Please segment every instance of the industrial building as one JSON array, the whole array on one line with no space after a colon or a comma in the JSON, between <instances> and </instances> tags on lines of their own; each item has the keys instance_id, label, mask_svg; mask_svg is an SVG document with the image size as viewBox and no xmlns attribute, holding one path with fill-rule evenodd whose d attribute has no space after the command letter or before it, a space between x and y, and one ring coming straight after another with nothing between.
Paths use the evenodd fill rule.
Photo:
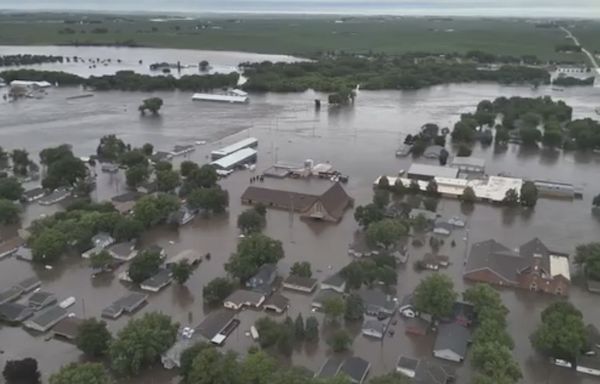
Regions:
<instances>
[{"instance_id":1,"label":"industrial building","mask_svg":"<svg viewBox=\"0 0 600 384\"><path fill-rule=\"evenodd\" d=\"M251 148L245 148L211 162L210 164L219 170L232 170L242 165L247 164L255 163L257 158L257 151Z\"/></svg>"},{"instance_id":2,"label":"industrial building","mask_svg":"<svg viewBox=\"0 0 600 384\"><path fill-rule=\"evenodd\" d=\"M256 148L258 145L258 141L255 137L250 137L237 142L230 145L211 152L211 160L217 160L224 157L228 156L236 152L246 148Z\"/></svg>"},{"instance_id":3,"label":"industrial building","mask_svg":"<svg viewBox=\"0 0 600 384\"><path fill-rule=\"evenodd\" d=\"M456 168L447 167L434 165L418 163L412 163L407 173L407 177L410 179L414 179L427 181L432 180L437 177L450 178L458 178L458 169Z\"/></svg>"}]
</instances>

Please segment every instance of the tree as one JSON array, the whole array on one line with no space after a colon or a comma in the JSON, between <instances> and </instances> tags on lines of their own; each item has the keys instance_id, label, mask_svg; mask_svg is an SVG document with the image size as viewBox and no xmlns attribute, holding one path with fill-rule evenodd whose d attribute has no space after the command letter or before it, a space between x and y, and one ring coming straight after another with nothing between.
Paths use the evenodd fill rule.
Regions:
<instances>
[{"instance_id":1,"label":"tree","mask_svg":"<svg viewBox=\"0 0 600 384\"><path fill-rule=\"evenodd\" d=\"M75 185L77 181L85 178L87 174L87 168L84 162L80 159L76 157L71 153L71 155L63 157L49 164L47 169L46 176L42 181L42 187L49 189L54 189L65 186L68 187Z\"/></svg>"},{"instance_id":2,"label":"tree","mask_svg":"<svg viewBox=\"0 0 600 384\"><path fill-rule=\"evenodd\" d=\"M509 312L502 303L499 293L488 284L478 284L467 289L463 294L463 299L473 305L476 313L481 313L488 308L498 308L502 309L502 315L505 316Z\"/></svg>"},{"instance_id":3,"label":"tree","mask_svg":"<svg viewBox=\"0 0 600 384\"><path fill-rule=\"evenodd\" d=\"M406 376L402 374L396 372L392 372L384 375L375 377L370 380L368 384L410 384L410 379Z\"/></svg>"},{"instance_id":4,"label":"tree","mask_svg":"<svg viewBox=\"0 0 600 384\"><path fill-rule=\"evenodd\" d=\"M437 210L438 205L439 201L437 198L433 197L428 197L423 200L423 205L425 209L432 212L436 212Z\"/></svg>"},{"instance_id":5,"label":"tree","mask_svg":"<svg viewBox=\"0 0 600 384\"><path fill-rule=\"evenodd\" d=\"M410 182L408 189L408 190L411 194L415 194L420 192L421 191L419 183L416 179L412 179Z\"/></svg>"},{"instance_id":6,"label":"tree","mask_svg":"<svg viewBox=\"0 0 600 384\"><path fill-rule=\"evenodd\" d=\"M127 169L126 174L126 181L129 188L135 189L148 180L149 176L150 176L148 167L144 165L137 165Z\"/></svg>"},{"instance_id":7,"label":"tree","mask_svg":"<svg viewBox=\"0 0 600 384\"><path fill-rule=\"evenodd\" d=\"M596 280L600 280L600 243L594 242L592 243L584 244L576 247L575 259L574 260L575 264L582 266L586 275L588 279Z\"/></svg>"},{"instance_id":8,"label":"tree","mask_svg":"<svg viewBox=\"0 0 600 384\"><path fill-rule=\"evenodd\" d=\"M474 204L476 200L476 196L474 191L472 187L466 187L463 192L460 199L462 203L467 204Z\"/></svg>"},{"instance_id":9,"label":"tree","mask_svg":"<svg viewBox=\"0 0 600 384\"><path fill-rule=\"evenodd\" d=\"M502 126L497 126L496 129L496 134L494 140L496 145L501 145L505 144L509 141L510 137L510 135L508 129Z\"/></svg>"},{"instance_id":10,"label":"tree","mask_svg":"<svg viewBox=\"0 0 600 384\"><path fill-rule=\"evenodd\" d=\"M187 260L182 260L176 264L172 267L172 271L174 279L181 285L185 284L193 272L193 268L191 264L189 264Z\"/></svg>"},{"instance_id":11,"label":"tree","mask_svg":"<svg viewBox=\"0 0 600 384\"><path fill-rule=\"evenodd\" d=\"M538 191L536 185L531 181L526 181L521 185L520 197L520 201L522 206L529 207L533 207L536 205L538 197Z\"/></svg>"},{"instance_id":12,"label":"tree","mask_svg":"<svg viewBox=\"0 0 600 384\"><path fill-rule=\"evenodd\" d=\"M331 347L334 352L341 352L345 351L351 346L352 340L349 334L346 330L342 329L337 329L327 341L328 345Z\"/></svg>"},{"instance_id":13,"label":"tree","mask_svg":"<svg viewBox=\"0 0 600 384\"><path fill-rule=\"evenodd\" d=\"M577 359L586 343L586 332L582 314L570 303L565 301L561 301L550 304L542 313L541 318L542 322L531 336L531 341L534 348L543 354L549 357L565 360L575 364Z\"/></svg>"},{"instance_id":14,"label":"tree","mask_svg":"<svg viewBox=\"0 0 600 384\"><path fill-rule=\"evenodd\" d=\"M209 62L206 60L202 60L199 64L199 69L202 71L207 71L209 68Z\"/></svg>"},{"instance_id":15,"label":"tree","mask_svg":"<svg viewBox=\"0 0 600 384\"><path fill-rule=\"evenodd\" d=\"M390 200L390 194L388 190L379 188L374 191L373 202L373 204L377 207L381 209L384 209L389 204Z\"/></svg>"},{"instance_id":16,"label":"tree","mask_svg":"<svg viewBox=\"0 0 600 384\"><path fill-rule=\"evenodd\" d=\"M14 201L19 199L22 197L24 190L19 181L14 177L6 177L4 178L0 178L0 199L5 199L10 201Z\"/></svg>"},{"instance_id":17,"label":"tree","mask_svg":"<svg viewBox=\"0 0 600 384\"><path fill-rule=\"evenodd\" d=\"M357 321L363 319L364 307L362 298L356 293L352 293L346 298L345 305L345 311L344 316L345 320L350 321Z\"/></svg>"},{"instance_id":18,"label":"tree","mask_svg":"<svg viewBox=\"0 0 600 384\"><path fill-rule=\"evenodd\" d=\"M148 167L149 163L148 159L143 150L137 148L135 149L129 150L125 152L120 156L118 160L121 165L125 167L130 168L136 166L143 166Z\"/></svg>"},{"instance_id":19,"label":"tree","mask_svg":"<svg viewBox=\"0 0 600 384\"><path fill-rule=\"evenodd\" d=\"M438 159L439 163L441 166L445 166L447 164L448 156L449 158L449 153L445 148L441 150ZM444 146L445 144L445 137L444 139ZM444 137L442 136L437 136L440 137Z\"/></svg>"},{"instance_id":20,"label":"tree","mask_svg":"<svg viewBox=\"0 0 600 384\"><path fill-rule=\"evenodd\" d=\"M98 363L83 363L79 364L75 363L70 364L62 367L59 372L50 376L49 381L50 384L110 384L112 381L103 365Z\"/></svg>"},{"instance_id":21,"label":"tree","mask_svg":"<svg viewBox=\"0 0 600 384\"><path fill-rule=\"evenodd\" d=\"M159 270L162 263L161 257L159 253L154 251L143 251L131 261L128 271L129 277L134 283L139 284L156 274Z\"/></svg>"},{"instance_id":22,"label":"tree","mask_svg":"<svg viewBox=\"0 0 600 384\"><path fill-rule=\"evenodd\" d=\"M313 316L309 316L306 321L305 336L305 340L308 342L317 342L319 339L319 325L318 320Z\"/></svg>"},{"instance_id":23,"label":"tree","mask_svg":"<svg viewBox=\"0 0 600 384\"><path fill-rule=\"evenodd\" d=\"M145 143L142 147L142 152L148 157L152 156L152 155L154 152L154 146L150 143ZM166 162L169 164L171 163Z\"/></svg>"},{"instance_id":24,"label":"tree","mask_svg":"<svg viewBox=\"0 0 600 384\"><path fill-rule=\"evenodd\" d=\"M286 356L291 356L293 351L295 330L294 323L288 315L285 320L280 329L280 333L277 342L277 348L280 353Z\"/></svg>"},{"instance_id":25,"label":"tree","mask_svg":"<svg viewBox=\"0 0 600 384\"><path fill-rule=\"evenodd\" d=\"M137 201L134 207L134 218L143 224L147 228L165 221L171 214L179 209L180 205L179 199L175 196L167 194L160 194L156 196L147 195L141 198Z\"/></svg>"},{"instance_id":26,"label":"tree","mask_svg":"<svg viewBox=\"0 0 600 384\"><path fill-rule=\"evenodd\" d=\"M229 203L229 196L227 191L222 189L218 186L214 186L209 188L199 188L192 190L187 199L189 206L195 209L202 209L208 212L220 213L224 212Z\"/></svg>"},{"instance_id":27,"label":"tree","mask_svg":"<svg viewBox=\"0 0 600 384\"><path fill-rule=\"evenodd\" d=\"M431 195L435 197L438 193L438 186L435 180L430 180L432 181L429 181L426 188L426 192Z\"/></svg>"},{"instance_id":28,"label":"tree","mask_svg":"<svg viewBox=\"0 0 600 384\"><path fill-rule=\"evenodd\" d=\"M419 213L412 221L412 225L415 231L420 232L422 232L426 230L430 225L430 223L428 219L421 213Z\"/></svg>"},{"instance_id":29,"label":"tree","mask_svg":"<svg viewBox=\"0 0 600 384\"><path fill-rule=\"evenodd\" d=\"M305 337L305 327L303 318L301 313L299 313L296 318L294 324L294 336L296 341L303 341Z\"/></svg>"},{"instance_id":30,"label":"tree","mask_svg":"<svg viewBox=\"0 0 600 384\"><path fill-rule=\"evenodd\" d=\"M183 378L182 383L188 383L189 378L188 377L192 369L195 358L203 351L210 348L214 348L212 345L204 342L198 342L183 351L180 358L180 373Z\"/></svg>"},{"instance_id":31,"label":"tree","mask_svg":"<svg viewBox=\"0 0 600 384\"><path fill-rule=\"evenodd\" d=\"M345 304L344 300L340 297L333 297L325 300L322 304L322 309L325 315L332 323L336 323L339 319L345 312Z\"/></svg>"},{"instance_id":32,"label":"tree","mask_svg":"<svg viewBox=\"0 0 600 384\"><path fill-rule=\"evenodd\" d=\"M25 358L21 360L7 360L3 370L3 376L7 384L40 384L40 373L38 369L38 365L37 360L30 358Z\"/></svg>"},{"instance_id":33,"label":"tree","mask_svg":"<svg viewBox=\"0 0 600 384\"><path fill-rule=\"evenodd\" d=\"M262 317L256 321L255 325L259 335L259 341L261 348L265 349L276 345L280 338L284 327L282 323L279 323L272 319L268 317Z\"/></svg>"},{"instance_id":34,"label":"tree","mask_svg":"<svg viewBox=\"0 0 600 384\"><path fill-rule=\"evenodd\" d=\"M274 264L284 257L284 253L281 241L272 239L265 235L261 234L253 234L246 237L239 242L237 248L237 252L233 254L225 265L225 270L233 276L243 282L255 274L259 267L270 262Z\"/></svg>"},{"instance_id":35,"label":"tree","mask_svg":"<svg viewBox=\"0 0 600 384\"><path fill-rule=\"evenodd\" d=\"M392 192L397 196L402 196L406 192L406 188L400 178L397 178L392 188Z\"/></svg>"},{"instance_id":36,"label":"tree","mask_svg":"<svg viewBox=\"0 0 600 384\"><path fill-rule=\"evenodd\" d=\"M215 305L220 304L234 291L236 284L230 280L226 278L221 277L217 277L210 281L203 289L203 296L204 302L210 305Z\"/></svg>"},{"instance_id":37,"label":"tree","mask_svg":"<svg viewBox=\"0 0 600 384\"><path fill-rule=\"evenodd\" d=\"M184 160L180 165L180 172L182 176L187 178L188 177L200 169L197 163L188 160Z\"/></svg>"},{"instance_id":38,"label":"tree","mask_svg":"<svg viewBox=\"0 0 600 384\"><path fill-rule=\"evenodd\" d=\"M381 176L379 179L378 184L378 188L380 189L384 189L384 190L390 187L389 178L388 180L387 176Z\"/></svg>"},{"instance_id":39,"label":"tree","mask_svg":"<svg viewBox=\"0 0 600 384\"><path fill-rule=\"evenodd\" d=\"M131 319L128 323L118 334L118 336L111 345L110 349L111 367L118 375L129 376L137 375L142 369L155 363L160 360L161 354L167 351L175 342L177 336L178 324L172 322L170 318L166 315L154 312L144 314L141 318Z\"/></svg>"},{"instance_id":40,"label":"tree","mask_svg":"<svg viewBox=\"0 0 600 384\"><path fill-rule=\"evenodd\" d=\"M236 358L236 354L232 352L228 352L224 354L219 353L215 348L210 347L200 350L192 362L191 367L185 378L185 384L242 384L240 369L239 363Z\"/></svg>"},{"instance_id":41,"label":"tree","mask_svg":"<svg viewBox=\"0 0 600 384\"><path fill-rule=\"evenodd\" d=\"M112 336L108 330L105 321L99 321L94 318L90 318L83 321L78 328L77 335L75 341L78 348L86 355L93 358L97 358L105 356L108 352L110 344L112 340Z\"/></svg>"},{"instance_id":42,"label":"tree","mask_svg":"<svg viewBox=\"0 0 600 384\"><path fill-rule=\"evenodd\" d=\"M563 135L560 129L549 129L546 126L542 139L542 144L547 147L552 148L560 147L562 143L563 139Z\"/></svg>"},{"instance_id":43,"label":"tree","mask_svg":"<svg viewBox=\"0 0 600 384\"><path fill-rule=\"evenodd\" d=\"M462 157L467 157L471 156L472 151L469 145L465 144L466 143L461 143L458 148L457 155L457 156Z\"/></svg>"},{"instance_id":44,"label":"tree","mask_svg":"<svg viewBox=\"0 0 600 384\"><path fill-rule=\"evenodd\" d=\"M454 303L457 297L452 280L446 275L437 273L427 277L421 281L414 291L414 298L415 308L420 312L430 314L436 318L440 319L450 315Z\"/></svg>"},{"instance_id":45,"label":"tree","mask_svg":"<svg viewBox=\"0 0 600 384\"><path fill-rule=\"evenodd\" d=\"M240 373L238 376L243 383L252 384L270 384L272 376L278 368L278 363L272 358L264 352L259 350L246 356L240 367Z\"/></svg>"},{"instance_id":46,"label":"tree","mask_svg":"<svg viewBox=\"0 0 600 384\"><path fill-rule=\"evenodd\" d=\"M238 228L245 234L260 232L264 227L266 223L265 217L258 212L253 208L249 208L243 212L238 216L237 223Z\"/></svg>"},{"instance_id":47,"label":"tree","mask_svg":"<svg viewBox=\"0 0 600 384\"><path fill-rule=\"evenodd\" d=\"M597 195L593 198L593 199L592 203L593 207L600 207L600 194L599 194Z\"/></svg>"},{"instance_id":48,"label":"tree","mask_svg":"<svg viewBox=\"0 0 600 384\"><path fill-rule=\"evenodd\" d=\"M290 275L309 278L312 277L312 273L311 266L310 262L306 261L302 261L304 262L295 262L292 266L290 271Z\"/></svg>"},{"instance_id":49,"label":"tree","mask_svg":"<svg viewBox=\"0 0 600 384\"><path fill-rule=\"evenodd\" d=\"M13 171L15 175L24 176L28 175L28 167L30 163L29 156L28 152L24 149L14 149L11 154L13 165Z\"/></svg>"},{"instance_id":50,"label":"tree","mask_svg":"<svg viewBox=\"0 0 600 384\"><path fill-rule=\"evenodd\" d=\"M181 182L179 172L172 170L163 170L157 172L156 175L157 187L158 191L163 192L171 192L175 190L179 186Z\"/></svg>"},{"instance_id":51,"label":"tree","mask_svg":"<svg viewBox=\"0 0 600 384\"><path fill-rule=\"evenodd\" d=\"M211 165L205 164L199 168L193 169L187 177L186 181L192 184L193 188L208 188L215 187L217 184L218 176L215 168Z\"/></svg>"},{"instance_id":52,"label":"tree","mask_svg":"<svg viewBox=\"0 0 600 384\"><path fill-rule=\"evenodd\" d=\"M524 126L519 129L519 134L523 145L528 146L535 146L540 140L542 136L541 132L537 128L528 126Z\"/></svg>"},{"instance_id":53,"label":"tree","mask_svg":"<svg viewBox=\"0 0 600 384\"><path fill-rule=\"evenodd\" d=\"M19 215L20 211L19 207L9 200L0 198L0 224L9 224L16 223L19 219Z\"/></svg>"},{"instance_id":54,"label":"tree","mask_svg":"<svg viewBox=\"0 0 600 384\"><path fill-rule=\"evenodd\" d=\"M114 260L108 251L102 250L103 251L93 254L90 258L90 266L94 269L100 269L104 270L105 269L112 264Z\"/></svg>"},{"instance_id":55,"label":"tree","mask_svg":"<svg viewBox=\"0 0 600 384\"><path fill-rule=\"evenodd\" d=\"M519 205L519 197L517 192L515 188L511 188L506 191L505 196L502 201L504 205L513 207Z\"/></svg>"},{"instance_id":56,"label":"tree","mask_svg":"<svg viewBox=\"0 0 600 384\"><path fill-rule=\"evenodd\" d=\"M472 364L478 371L491 378L509 378L511 383L518 382L522 377L521 371L517 363L513 360L511 351L505 346L496 342L493 341L484 343L474 343L472 350Z\"/></svg>"},{"instance_id":57,"label":"tree","mask_svg":"<svg viewBox=\"0 0 600 384\"><path fill-rule=\"evenodd\" d=\"M146 110L150 111L153 115L157 115L163 104L163 100L160 98L156 97L152 97L152 98L145 99L142 103L138 108L142 115L145 114Z\"/></svg>"},{"instance_id":58,"label":"tree","mask_svg":"<svg viewBox=\"0 0 600 384\"><path fill-rule=\"evenodd\" d=\"M374 204L370 203L365 206L358 206L355 211L354 217L361 227L366 228L373 222L377 222L384 219L384 214L383 210Z\"/></svg>"},{"instance_id":59,"label":"tree","mask_svg":"<svg viewBox=\"0 0 600 384\"><path fill-rule=\"evenodd\" d=\"M112 234L116 241L120 242L123 241L128 241L139 238L142 233L144 229L144 224L140 221L134 218L130 217L124 217L119 219L115 225Z\"/></svg>"},{"instance_id":60,"label":"tree","mask_svg":"<svg viewBox=\"0 0 600 384\"><path fill-rule=\"evenodd\" d=\"M103 136L100 140L100 142L96 152L98 156L101 160L110 161L115 161L119 159L127 150L127 145L120 139L116 135L112 134L111 135Z\"/></svg>"},{"instance_id":61,"label":"tree","mask_svg":"<svg viewBox=\"0 0 600 384\"><path fill-rule=\"evenodd\" d=\"M47 228L42 231L33 241L31 245L32 254L34 262L45 264L51 264L57 261L67 249L67 239L65 234L53 228Z\"/></svg>"},{"instance_id":62,"label":"tree","mask_svg":"<svg viewBox=\"0 0 600 384\"><path fill-rule=\"evenodd\" d=\"M398 220L392 219L384 219L370 225L367 230L366 237L368 244L373 247L382 246L386 248L393 244L400 239L400 237L407 235L408 231L407 227L403 223Z\"/></svg>"},{"instance_id":63,"label":"tree","mask_svg":"<svg viewBox=\"0 0 600 384\"><path fill-rule=\"evenodd\" d=\"M154 164L154 168L155 172L167 171L171 171L173 170L173 166L171 162L167 161L159 161Z\"/></svg>"}]
</instances>

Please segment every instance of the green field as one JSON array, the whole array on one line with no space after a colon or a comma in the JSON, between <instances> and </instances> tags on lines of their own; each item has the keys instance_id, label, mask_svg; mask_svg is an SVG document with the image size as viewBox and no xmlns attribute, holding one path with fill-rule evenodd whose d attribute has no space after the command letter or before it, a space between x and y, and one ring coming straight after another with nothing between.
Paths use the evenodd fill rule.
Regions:
<instances>
[{"instance_id":1,"label":"green field","mask_svg":"<svg viewBox=\"0 0 600 384\"><path fill-rule=\"evenodd\" d=\"M341 24L332 16L295 16L266 17L262 16L236 18L232 16L161 22L151 22L149 16L126 16L90 15L85 18L81 15L51 14L2 14L0 18L0 44L20 45L45 44L113 44L126 42L142 46L249 51L264 53L282 53L302 55L312 54L318 51L341 50L352 52L384 52L392 54L408 52L463 53L470 50L479 50L496 54L519 56L524 55L535 55L545 60L583 61L579 54L572 55L555 53L554 46L564 42L564 34L556 28L537 28L534 23L520 19L498 19L456 18L452 19L377 17L345 18ZM582 22L582 27L576 26L574 33L583 32L582 43L594 45L600 49L597 37L600 30L600 22ZM64 20L75 22L67 24Z\"/></svg>"}]
</instances>

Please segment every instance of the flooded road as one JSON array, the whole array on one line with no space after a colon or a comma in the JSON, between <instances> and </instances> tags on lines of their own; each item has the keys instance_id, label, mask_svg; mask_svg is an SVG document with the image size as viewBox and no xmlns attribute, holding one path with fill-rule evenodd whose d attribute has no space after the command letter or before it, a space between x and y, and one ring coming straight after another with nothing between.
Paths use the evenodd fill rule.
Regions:
<instances>
[{"instance_id":1,"label":"flooded road","mask_svg":"<svg viewBox=\"0 0 600 384\"><path fill-rule=\"evenodd\" d=\"M315 162L330 161L336 169L350 176L346 189L359 205L371 201L373 180L380 174L393 175L409 166L411 158L396 159L393 155L407 133L413 133L424 123L431 122L450 128L462 113L472 111L481 99L503 96L540 96L553 93L549 87L536 89L480 84L442 86L411 92L361 92L352 108L313 111L313 99L327 96L309 92L298 94L252 94L249 105L192 103L190 92L154 93L165 101L160 117L141 117L136 109L147 93L98 92L91 98L71 100L65 98L80 92L74 88L52 89L44 99L0 104L0 143L5 148L27 148L35 158L41 149L66 142L72 144L76 154L86 156L95 152L100 136L113 133L135 146L151 141L157 150L168 150L173 146L206 139L210 144L198 147L188 158L203 164L210 151L245 137L254 136L259 139L258 170L263 171L275 161L299 162L312 158ZM455 231L439 252L449 256L452 264L444 273L452 277L459 292L465 288L462 278L463 259L468 245L491 237L511 247L516 247L536 236L549 246L565 252L572 252L577 244L598 240L600 221L591 214L591 200L600 190L598 171L600 155L522 150L516 145L504 151L475 147L473 156L486 158L487 174L505 173L530 178L568 182L583 187L584 199L572 201L540 199L534 212L516 213L480 203L467 215L468 230ZM230 193L229 213L213 218L198 218L181 229L161 228L147 233L141 241L146 244L159 243L171 256L186 248L213 254L211 260L203 262L184 287L172 285L160 293L151 295L149 302L140 312L163 311L182 324L196 325L203 319L202 287L215 276L224 275L223 264L236 247L238 232L235 219L241 211L240 196L249 183L251 171L238 171L221 183ZM307 223L282 211L269 210L265 234L283 241L286 256L279 267L282 272L295 261L309 260L317 278L321 279L351 262L346 250L358 227L349 209L339 224ZM35 273L43 280L43 287L61 297L76 296L78 301L72 310L80 316L99 316L102 309L129 290L117 278L92 281L86 263L76 257L65 259L62 266L51 271L34 269L31 265L14 259L0 260L0 286L6 287ZM525 383L592 383L592 379L549 365L533 352L528 337L539 321L539 313L555 298L505 289L501 295L510 312L508 317L509 331L515 340L515 355L523 370ZM55 372L62 364L82 358L77 349L70 344L29 334L20 328L2 327L0 331L0 367L7 359L30 356L37 358L44 373ZM400 354L418 357L430 357L434 338L407 337L400 319L394 336L380 342L364 338L356 328L353 351L372 363L372 376L392 371ZM600 93L594 88L579 88L551 94L573 106L575 117L595 117L594 108L600 105ZM428 246L410 250L410 262L399 270L397 291L400 298L410 292L426 274L413 271L412 263L430 250ZM318 349L298 349L291 358L291 363L317 370L331 352L324 341L327 330L325 326ZM586 322L600 323L599 298L574 285L569 298L584 314ZM245 333L256 318L265 314L244 310L239 316L242 323L226 341L226 347L242 352L255 343ZM98 188L93 195L97 200L104 200L125 190L124 176L99 173ZM285 292L291 300L290 316L310 316L311 297ZM442 199L437 210L445 217L463 214L457 201ZM265 182L295 189L316 188L317 181L286 180ZM27 224L48 209L33 204L26 211L24 220ZM468 360L458 367L459 383L469 383L471 368ZM111 331L117 331L128 321L128 315L116 321L108 321ZM153 373L144 382L164 383L169 380ZM457 247L449 246L453 238Z\"/></svg>"}]
</instances>

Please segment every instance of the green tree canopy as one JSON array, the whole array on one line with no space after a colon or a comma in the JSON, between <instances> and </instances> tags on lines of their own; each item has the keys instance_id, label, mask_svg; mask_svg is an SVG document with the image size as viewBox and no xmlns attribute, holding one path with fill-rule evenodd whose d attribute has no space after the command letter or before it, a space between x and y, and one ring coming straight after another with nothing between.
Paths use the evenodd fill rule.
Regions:
<instances>
[{"instance_id":1,"label":"green tree canopy","mask_svg":"<svg viewBox=\"0 0 600 384\"><path fill-rule=\"evenodd\" d=\"M19 180L14 177L7 177L3 178L0 178L0 199L4 199L12 201L18 200L22 197L24 190Z\"/></svg>"},{"instance_id":2,"label":"green tree canopy","mask_svg":"<svg viewBox=\"0 0 600 384\"><path fill-rule=\"evenodd\" d=\"M63 255L67 248L67 239L65 234L53 228L48 228L43 230L40 235L36 237L31 245L33 260L38 263L48 264L52 264L59 260L59 258Z\"/></svg>"},{"instance_id":3,"label":"green tree canopy","mask_svg":"<svg viewBox=\"0 0 600 384\"><path fill-rule=\"evenodd\" d=\"M524 181L521 187L520 196L520 201L522 206L529 207L533 207L536 205L538 197L538 191L536 185L531 181Z\"/></svg>"},{"instance_id":4,"label":"green tree canopy","mask_svg":"<svg viewBox=\"0 0 600 384\"><path fill-rule=\"evenodd\" d=\"M237 222L238 227L244 234L248 234L252 233L259 232L263 229L266 223L265 217L258 212L253 208L249 208L241 213L238 217Z\"/></svg>"},{"instance_id":5,"label":"green tree canopy","mask_svg":"<svg viewBox=\"0 0 600 384\"><path fill-rule=\"evenodd\" d=\"M98 156L101 160L112 161L117 161L127 150L127 145L120 139L116 135L113 134L102 137L96 151Z\"/></svg>"},{"instance_id":6,"label":"green tree canopy","mask_svg":"<svg viewBox=\"0 0 600 384\"><path fill-rule=\"evenodd\" d=\"M517 363L513 360L511 351L506 346L496 342L492 341L484 343L478 343L473 346L472 355L472 365L480 372L491 378L510 378L512 383L518 382L522 378L522 374L520 368Z\"/></svg>"},{"instance_id":7,"label":"green tree canopy","mask_svg":"<svg viewBox=\"0 0 600 384\"><path fill-rule=\"evenodd\" d=\"M349 333L344 329L339 329L335 331L327 341L328 344L334 352L342 352L347 350L351 346L352 340Z\"/></svg>"},{"instance_id":8,"label":"green tree canopy","mask_svg":"<svg viewBox=\"0 0 600 384\"><path fill-rule=\"evenodd\" d=\"M382 209L375 204L371 203L364 206L358 206L355 211L354 217L361 227L366 228L372 223L380 221L384 218L384 213Z\"/></svg>"},{"instance_id":9,"label":"green tree canopy","mask_svg":"<svg viewBox=\"0 0 600 384\"><path fill-rule=\"evenodd\" d=\"M160 254L154 251L142 251L132 260L129 266L128 273L130 278L134 283L138 284L158 273L162 260Z\"/></svg>"},{"instance_id":10,"label":"green tree canopy","mask_svg":"<svg viewBox=\"0 0 600 384\"><path fill-rule=\"evenodd\" d=\"M290 272L291 275L303 277L308 277L308 278L312 277L312 271L310 262L306 261L301 261L303 262L295 262L292 266Z\"/></svg>"},{"instance_id":11,"label":"green tree canopy","mask_svg":"<svg viewBox=\"0 0 600 384\"><path fill-rule=\"evenodd\" d=\"M323 312L328 319L332 322L337 322L345 312L345 301L340 297L333 297L325 300L322 304L322 308Z\"/></svg>"},{"instance_id":12,"label":"green tree canopy","mask_svg":"<svg viewBox=\"0 0 600 384\"><path fill-rule=\"evenodd\" d=\"M159 361L161 354L167 351L175 342L178 328L178 324L172 322L170 318L166 315L154 312L144 314L141 318L131 319L125 327L119 332L117 337L110 347L110 356L112 369L119 375L128 376L134 376L140 373L142 369Z\"/></svg>"},{"instance_id":13,"label":"green tree canopy","mask_svg":"<svg viewBox=\"0 0 600 384\"><path fill-rule=\"evenodd\" d=\"M140 164L130 167L126 171L126 180L127 186L133 189L136 189L149 179L150 173L148 167Z\"/></svg>"},{"instance_id":14,"label":"green tree canopy","mask_svg":"<svg viewBox=\"0 0 600 384\"><path fill-rule=\"evenodd\" d=\"M142 103L138 108L141 114L144 114L146 110L150 111L152 114L157 115L163 104L163 100L161 98L157 97L151 97L153 98L144 99Z\"/></svg>"},{"instance_id":15,"label":"green tree canopy","mask_svg":"<svg viewBox=\"0 0 600 384\"><path fill-rule=\"evenodd\" d=\"M38 369L38 365L37 360L30 358L25 358L21 360L7 360L3 370L3 376L7 384L40 384L40 373Z\"/></svg>"},{"instance_id":16,"label":"green tree canopy","mask_svg":"<svg viewBox=\"0 0 600 384\"><path fill-rule=\"evenodd\" d=\"M319 323L315 316L311 316L309 317L308 317L305 323L305 340L308 342L317 342L319 339Z\"/></svg>"},{"instance_id":17,"label":"green tree canopy","mask_svg":"<svg viewBox=\"0 0 600 384\"><path fill-rule=\"evenodd\" d=\"M177 171L171 170L163 170L156 172L156 177L157 187L158 191L163 192L171 192L175 190L181 183L180 175Z\"/></svg>"},{"instance_id":18,"label":"green tree canopy","mask_svg":"<svg viewBox=\"0 0 600 384\"><path fill-rule=\"evenodd\" d=\"M104 321L99 321L94 318L83 320L79 327L75 341L78 348L88 356L96 358L107 355L112 338L112 336L108 330Z\"/></svg>"},{"instance_id":19,"label":"green tree canopy","mask_svg":"<svg viewBox=\"0 0 600 384\"><path fill-rule=\"evenodd\" d=\"M583 267L588 279L596 280L600 280L600 243L596 242L591 242L593 243L583 244L576 247L576 250L574 262L579 265Z\"/></svg>"},{"instance_id":20,"label":"green tree canopy","mask_svg":"<svg viewBox=\"0 0 600 384\"><path fill-rule=\"evenodd\" d=\"M134 218L138 220L147 228L158 224L164 222L171 214L179 209L180 203L177 197L169 194L160 194L156 196L147 195L140 198L136 203L134 209Z\"/></svg>"},{"instance_id":21,"label":"green tree canopy","mask_svg":"<svg viewBox=\"0 0 600 384\"><path fill-rule=\"evenodd\" d=\"M225 270L233 276L239 279L243 282L255 274L259 267L270 262L274 264L284 257L284 253L282 243L267 236L262 234L253 234L242 239L238 244L236 253L232 254L229 260L225 265Z\"/></svg>"},{"instance_id":22,"label":"green tree canopy","mask_svg":"<svg viewBox=\"0 0 600 384\"><path fill-rule=\"evenodd\" d=\"M0 198L0 224L12 224L18 222L19 218L20 210L19 206L10 201L6 199Z\"/></svg>"},{"instance_id":23,"label":"green tree canopy","mask_svg":"<svg viewBox=\"0 0 600 384\"><path fill-rule=\"evenodd\" d=\"M463 192L460 199L462 203L467 204L474 204L476 200L476 196L474 190L470 187L466 187Z\"/></svg>"},{"instance_id":24,"label":"green tree canopy","mask_svg":"<svg viewBox=\"0 0 600 384\"><path fill-rule=\"evenodd\" d=\"M217 277L210 281L203 289L203 296L204 302L210 305L216 305L220 304L235 290L236 284L232 281L226 278L222 277Z\"/></svg>"},{"instance_id":25,"label":"green tree canopy","mask_svg":"<svg viewBox=\"0 0 600 384\"><path fill-rule=\"evenodd\" d=\"M193 268L191 264L186 260L182 260L176 264L172 268L173 278L181 285L185 284L193 272Z\"/></svg>"},{"instance_id":26,"label":"green tree canopy","mask_svg":"<svg viewBox=\"0 0 600 384\"><path fill-rule=\"evenodd\" d=\"M386 248L392 245L402 237L408 234L408 228L401 221L394 219L383 219L383 220L373 223L368 227L366 235L368 244L373 247L382 246Z\"/></svg>"},{"instance_id":27,"label":"green tree canopy","mask_svg":"<svg viewBox=\"0 0 600 384\"><path fill-rule=\"evenodd\" d=\"M345 320L350 321L357 321L363 319L364 310L364 306L362 298L356 293L352 293L345 299L345 311L344 316Z\"/></svg>"},{"instance_id":28,"label":"green tree canopy","mask_svg":"<svg viewBox=\"0 0 600 384\"><path fill-rule=\"evenodd\" d=\"M439 319L450 315L454 303L457 297L452 280L446 275L435 273L422 280L416 288L414 292L414 301L416 309L420 312L430 314Z\"/></svg>"},{"instance_id":29,"label":"green tree canopy","mask_svg":"<svg viewBox=\"0 0 600 384\"><path fill-rule=\"evenodd\" d=\"M506 191L505 196L502 201L504 205L512 207L518 206L519 204L519 197L518 193L515 188L511 188Z\"/></svg>"},{"instance_id":30,"label":"green tree canopy","mask_svg":"<svg viewBox=\"0 0 600 384\"><path fill-rule=\"evenodd\" d=\"M189 206L195 209L201 209L207 212L220 213L225 211L229 204L229 197L228 192L217 185L209 188L197 188L191 191L187 199Z\"/></svg>"}]
</instances>

